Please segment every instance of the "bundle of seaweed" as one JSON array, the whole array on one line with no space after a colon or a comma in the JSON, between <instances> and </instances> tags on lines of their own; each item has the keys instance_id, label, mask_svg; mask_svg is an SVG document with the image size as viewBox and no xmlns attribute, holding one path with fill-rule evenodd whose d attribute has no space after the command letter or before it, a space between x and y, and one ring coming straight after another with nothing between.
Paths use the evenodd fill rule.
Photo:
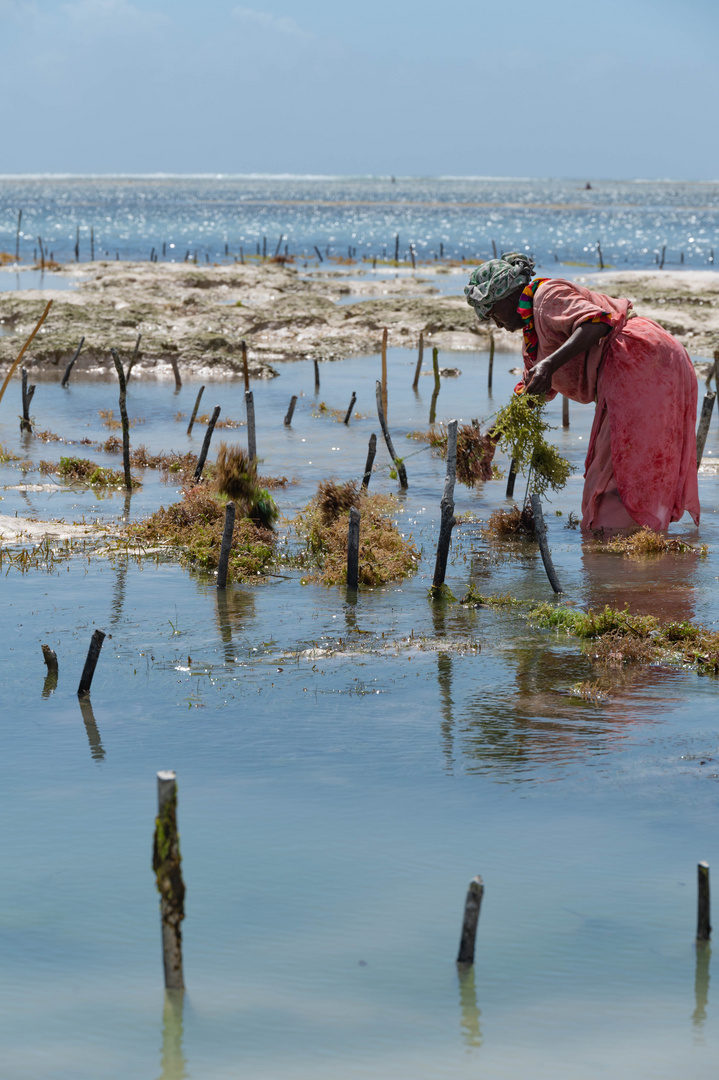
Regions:
<instances>
[{"instance_id":1,"label":"bundle of seaweed","mask_svg":"<svg viewBox=\"0 0 719 1080\"><path fill-rule=\"evenodd\" d=\"M531 505L527 504L522 510L516 504L510 511L499 509L493 512L482 530L487 539L519 539L527 537L533 537L535 531L533 514Z\"/></svg>"},{"instance_id":2,"label":"bundle of seaweed","mask_svg":"<svg viewBox=\"0 0 719 1080\"><path fill-rule=\"evenodd\" d=\"M209 571L215 570L218 566L225 516L224 502L206 485L197 485L185 489L181 501L166 508L161 508L144 521L128 526L128 532L133 539L176 549L182 562ZM228 574L228 580L247 581L263 574L274 555L274 535L272 531L239 514L235 520Z\"/></svg>"},{"instance_id":3,"label":"bundle of seaweed","mask_svg":"<svg viewBox=\"0 0 719 1080\"><path fill-rule=\"evenodd\" d=\"M471 488L478 483L499 477L499 472L493 464L493 460L498 440L492 431L482 435L480 429L471 424L458 426L457 435L457 459L456 470L457 480ZM437 427L425 432L418 431L411 433L410 437L427 442L438 455L445 460L447 455L448 435L446 426L441 424Z\"/></svg>"},{"instance_id":4,"label":"bundle of seaweed","mask_svg":"<svg viewBox=\"0 0 719 1080\"><path fill-rule=\"evenodd\" d=\"M218 450L214 472L214 480L218 491L234 501L242 514L266 528L271 528L278 517L278 509L268 490L260 485L257 475L256 461L250 459L248 455L242 448L221 442Z\"/></svg>"},{"instance_id":5,"label":"bundle of seaweed","mask_svg":"<svg viewBox=\"0 0 719 1080\"><path fill-rule=\"evenodd\" d=\"M411 539L400 533L393 519L397 501L393 496L364 493L354 482L340 483L330 480L321 482L316 496L294 522L296 531L305 541L310 562L319 571L308 579L329 585L346 584L349 509L354 506L359 509L361 516L359 566L359 582L365 585L378 585L407 576L417 569L419 554Z\"/></svg>"},{"instance_id":6,"label":"bundle of seaweed","mask_svg":"<svg viewBox=\"0 0 719 1080\"><path fill-rule=\"evenodd\" d=\"M599 549L613 553L619 553L631 557L638 558L654 555L692 553L705 555L707 550L705 545L698 549L676 537L667 538L646 526L631 535L614 537Z\"/></svg>"},{"instance_id":7,"label":"bundle of seaweed","mask_svg":"<svg viewBox=\"0 0 719 1080\"><path fill-rule=\"evenodd\" d=\"M514 393L508 405L499 410L492 430L500 445L514 460L517 473L532 470L533 477L532 490L543 497L548 490L559 491L564 487L570 474L574 471L573 466L559 454L557 447L546 442L544 435L552 427L541 417L546 402L543 397L531 397Z\"/></svg>"},{"instance_id":8,"label":"bundle of seaweed","mask_svg":"<svg viewBox=\"0 0 719 1080\"><path fill-rule=\"evenodd\" d=\"M80 483L91 486L104 487L125 487L124 472L103 467L88 459L73 457L61 457L58 463L42 460L38 464L39 472L56 474L68 483ZM132 481L133 486L139 486L141 482L133 476Z\"/></svg>"},{"instance_id":9,"label":"bundle of seaweed","mask_svg":"<svg viewBox=\"0 0 719 1080\"><path fill-rule=\"evenodd\" d=\"M685 622L669 622L662 624L653 616L631 615L627 609L614 609L607 605L601 612L575 610L544 603L529 611L529 617L542 626L563 629L568 633L591 642L590 652L595 661L611 666L619 666L625 663L649 663L662 659L674 659L719 674L719 633Z\"/></svg>"}]
</instances>

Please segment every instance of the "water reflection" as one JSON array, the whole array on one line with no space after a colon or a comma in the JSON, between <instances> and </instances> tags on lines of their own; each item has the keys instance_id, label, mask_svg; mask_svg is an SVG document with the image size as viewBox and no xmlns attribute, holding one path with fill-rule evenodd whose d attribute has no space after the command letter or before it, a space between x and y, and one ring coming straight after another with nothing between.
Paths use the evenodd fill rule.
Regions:
<instances>
[{"instance_id":1,"label":"water reflection","mask_svg":"<svg viewBox=\"0 0 719 1080\"><path fill-rule=\"evenodd\" d=\"M58 683L58 669L48 670L43 683L42 698L47 699L56 690Z\"/></svg>"},{"instance_id":2,"label":"water reflection","mask_svg":"<svg viewBox=\"0 0 719 1080\"><path fill-rule=\"evenodd\" d=\"M695 1032L695 1042L703 1043L703 1026L706 1019L710 978L710 969L711 947L708 942L697 942L696 949L695 985L695 1009L692 1017L692 1021Z\"/></svg>"},{"instance_id":3,"label":"water reflection","mask_svg":"<svg viewBox=\"0 0 719 1080\"><path fill-rule=\"evenodd\" d=\"M89 695L78 697L81 714L86 728L92 759L98 762L104 761L105 756L105 751L102 745L101 739L94 715Z\"/></svg>"},{"instance_id":4,"label":"water reflection","mask_svg":"<svg viewBox=\"0 0 719 1080\"><path fill-rule=\"evenodd\" d=\"M124 559L118 559L116 563L116 575L111 606L111 614L110 621L111 625L116 625L123 616L125 598L127 570L128 568L128 559Z\"/></svg>"},{"instance_id":5,"label":"water reflection","mask_svg":"<svg viewBox=\"0 0 719 1080\"><path fill-rule=\"evenodd\" d=\"M636 559L601 552L595 544L584 544L582 551L582 561L585 573L586 590L585 604L593 608L603 608L607 603L616 608L628 607L632 613L654 615L664 621L693 621L695 617L695 604L696 574L699 564L699 557L691 554L658 556Z\"/></svg>"},{"instance_id":6,"label":"water reflection","mask_svg":"<svg viewBox=\"0 0 719 1080\"><path fill-rule=\"evenodd\" d=\"M461 1016L461 1024L464 1041L468 1047L475 1048L481 1046L482 1038L480 1018L481 1014L477 1001L474 966L457 965L458 974Z\"/></svg>"},{"instance_id":7,"label":"water reflection","mask_svg":"<svg viewBox=\"0 0 719 1080\"><path fill-rule=\"evenodd\" d=\"M440 651L437 655L437 676L440 698L440 706L442 718L441 724L442 744L448 770L452 771L454 764L453 752L454 706L452 695L452 685L453 663L451 655L447 652Z\"/></svg>"},{"instance_id":8,"label":"water reflection","mask_svg":"<svg viewBox=\"0 0 719 1080\"><path fill-rule=\"evenodd\" d=\"M223 645L224 658L225 664L232 664L236 663L237 648L233 640L233 626L236 631L252 620L255 614L254 593L249 589L244 589L230 585L223 589L216 589L217 615L218 628Z\"/></svg>"},{"instance_id":9,"label":"water reflection","mask_svg":"<svg viewBox=\"0 0 719 1080\"><path fill-rule=\"evenodd\" d=\"M161 1066L162 1070L158 1080L184 1080L188 1075L186 1068L186 1060L182 1049L184 994L184 990L166 990L163 1012L163 1032Z\"/></svg>"}]
</instances>

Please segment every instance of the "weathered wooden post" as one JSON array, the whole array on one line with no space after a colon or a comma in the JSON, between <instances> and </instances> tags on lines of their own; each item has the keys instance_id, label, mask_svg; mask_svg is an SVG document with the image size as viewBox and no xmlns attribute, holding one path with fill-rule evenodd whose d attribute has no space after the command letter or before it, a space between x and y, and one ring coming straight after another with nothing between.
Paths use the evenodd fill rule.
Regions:
<instances>
[{"instance_id":1,"label":"weathered wooden post","mask_svg":"<svg viewBox=\"0 0 719 1080\"><path fill-rule=\"evenodd\" d=\"M387 345L388 331L385 327L382 334L381 351L381 373L382 395L382 403L384 416L387 417L388 409L387 371Z\"/></svg>"},{"instance_id":2,"label":"weathered wooden post","mask_svg":"<svg viewBox=\"0 0 719 1080\"><path fill-rule=\"evenodd\" d=\"M120 388L119 405L121 417L123 446L123 462L125 486L128 491L132 489L132 480L130 468L129 421L126 406L126 379L119 353L115 348L110 349L118 376Z\"/></svg>"},{"instance_id":3,"label":"weathered wooden post","mask_svg":"<svg viewBox=\"0 0 719 1080\"><path fill-rule=\"evenodd\" d=\"M562 398L562 427L566 429L570 427L569 416L569 399L563 395Z\"/></svg>"},{"instance_id":4,"label":"weathered wooden post","mask_svg":"<svg viewBox=\"0 0 719 1080\"><path fill-rule=\"evenodd\" d=\"M191 435L192 430L198 411L201 399L204 392L205 387L203 384L199 389L188 426L187 431L187 436Z\"/></svg>"},{"instance_id":5,"label":"weathered wooden post","mask_svg":"<svg viewBox=\"0 0 719 1080\"><path fill-rule=\"evenodd\" d=\"M142 334L138 333L132 356L129 361L126 376L126 382L129 382L133 368L138 358L140 345Z\"/></svg>"},{"instance_id":6,"label":"weathered wooden post","mask_svg":"<svg viewBox=\"0 0 719 1080\"><path fill-rule=\"evenodd\" d=\"M361 485L362 489L367 490L369 485L374 461L376 454L376 449L377 441L376 434L372 433L370 437L369 442L368 451L362 483Z\"/></svg>"},{"instance_id":7,"label":"weathered wooden post","mask_svg":"<svg viewBox=\"0 0 719 1080\"><path fill-rule=\"evenodd\" d=\"M716 391L710 391L705 396L703 401L697 433L697 469L700 467L709 428L712 414L716 397Z\"/></svg>"},{"instance_id":8,"label":"weathered wooden post","mask_svg":"<svg viewBox=\"0 0 719 1080\"><path fill-rule=\"evenodd\" d=\"M400 485L402 489L407 489L408 485L406 471L403 461L397 458L387 426L383 408L381 383L378 379L376 382L376 401L379 421L388 451L398 474Z\"/></svg>"},{"instance_id":9,"label":"weathered wooden post","mask_svg":"<svg viewBox=\"0 0 719 1080\"><path fill-rule=\"evenodd\" d=\"M353 391L350 403L343 422L345 425L349 425L351 417L352 411L356 402L356 393Z\"/></svg>"},{"instance_id":10,"label":"weathered wooden post","mask_svg":"<svg viewBox=\"0 0 719 1080\"><path fill-rule=\"evenodd\" d=\"M42 697L46 698L57 689L58 677L58 662L56 653L46 643L41 646L44 661L46 665L47 671L44 682Z\"/></svg>"},{"instance_id":11,"label":"weathered wooden post","mask_svg":"<svg viewBox=\"0 0 719 1080\"><path fill-rule=\"evenodd\" d=\"M543 515L540 497L536 494L531 494L530 499L534 520L534 527L547 577L554 592L558 594L562 592L552 560L548 544L546 525Z\"/></svg>"},{"instance_id":12,"label":"weathered wooden post","mask_svg":"<svg viewBox=\"0 0 719 1080\"><path fill-rule=\"evenodd\" d=\"M255 421L254 400L252 391L245 391L248 444L248 455L251 461L256 460L256 440Z\"/></svg>"},{"instance_id":13,"label":"weathered wooden post","mask_svg":"<svg viewBox=\"0 0 719 1080\"><path fill-rule=\"evenodd\" d=\"M243 339L240 344L242 357L244 383L245 393L249 390L250 386L249 379L249 373L246 341Z\"/></svg>"},{"instance_id":14,"label":"weathered wooden post","mask_svg":"<svg viewBox=\"0 0 719 1080\"><path fill-rule=\"evenodd\" d=\"M158 814L155 824L152 865L160 898L162 942L165 986L167 990L184 990L181 923L184 917L185 884L182 877L177 816L177 786L175 771L161 771L157 773L158 789Z\"/></svg>"},{"instance_id":15,"label":"weathered wooden post","mask_svg":"<svg viewBox=\"0 0 719 1080\"><path fill-rule=\"evenodd\" d=\"M710 895L709 864L703 861L698 863L698 913L696 942L700 943L709 942L711 934L710 915Z\"/></svg>"},{"instance_id":16,"label":"weathered wooden post","mask_svg":"<svg viewBox=\"0 0 719 1080\"><path fill-rule=\"evenodd\" d=\"M22 367L21 371L22 379L22 416L20 424L20 431L32 432L32 425L29 412L30 406L36 387L34 384L28 386L28 375L26 367Z\"/></svg>"},{"instance_id":17,"label":"weathered wooden post","mask_svg":"<svg viewBox=\"0 0 719 1080\"><path fill-rule=\"evenodd\" d=\"M288 410L284 418L284 426L291 426L292 420L298 397L297 395L293 395L290 402Z\"/></svg>"},{"instance_id":18,"label":"weathered wooden post","mask_svg":"<svg viewBox=\"0 0 719 1080\"><path fill-rule=\"evenodd\" d=\"M317 359L315 358L313 362L314 366L314 386L315 394L319 393L320 389L320 379L319 364Z\"/></svg>"},{"instance_id":19,"label":"weathered wooden post","mask_svg":"<svg viewBox=\"0 0 719 1080\"><path fill-rule=\"evenodd\" d=\"M482 878L478 875L470 882L466 898L460 944L456 963L468 966L474 964L476 935L484 889Z\"/></svg>"},{"instance_id":20,"label":"weathered wooden post","mask_svg":"<svg viewBox=\"0 0 719 1080\"><path fill-rule=\"evenodd\" d=\"M447 462L444 489L441 504L441 514L440 529L431 594L437 595L441 590L445 580L447 562L452 532L455 523L454 512L454 489L456 478L457 436L458 420L451 420L447 428L448 437L447 444Z\"/></svg>"},{"instance_id":21,"label":"weathered wooden post","mask_svg":"<svg viewBox=\"0 0 719 1080\"><path fill-rule=\"evenodd\" d=\"M235 504L232 500L227 502L225 512L225 519L218 566L217 583L217 589L223 589L226 587L229 561L231 551L235 519Z\"/></svg>"},{"instance_id":22,"label":"weathered wooden post","mask_svg":"<svg viewBox=\"0 0 719 1080\"><path fill-rule=\"evenodd\" d=\"M61 382L61 387L67 387L73 367L80 354L85 340L85 336L82 336L79 344L76 350L67 366Z\"/></svg>"},{"instance_id":23,"label":"weathered wooden post","mask_svg":"<svg viewBox=\"0 0 719 1080\"><path fill-rule=\"evenodd\" d=\"M96 629L93 633L86 660L81 677L77 692L78 696L85 696L90 693L91 685L104 640L106 635L103 631Z\"/></svg>"},{"instance_id":24,"label":"weathered wooden post","mask_svg":"<svg viewBox=\"0 0 719 1080\"><path fill-rule=\"evenodd\" d=\"M489 334L489 351L488 374L488 390L492 391L493 373L493 368L495 349L495 340L493 331L490 327Z\"/></svg>"},{"instance_id":25,"label":"weathered wooden post","mask_svg":"<svg viewBox=\"0 0 719 1080\"><path fill-rule=\"evenodd\" d=\"M173 357L170 358L170 363L172 367L175 381L175 390L178 391L182 388L182 382L177 362L177 360Z\"/></svg>"},{"instance_id":26,"label":"weathered wooden post","mask_svg":"<svg viewBox=\"0 0 719 1080\"><path fill-rule=\"evenodd\" d=\"M434 346L432 359L434 378L434 387L431 399L429 421L430 425L435 424L436 414L436 405L441 386L438 359L438 348Z\"/></svg>"},{"instance_id":27,"label":"weathered wooden post","mask_svg":"<svg viewBox=\"0 0 719 1080\"><path fill-rule=\"evenodd\" d=\"M420 332L418 352L418 356L412 388L416 391L417 390L423 362L423 351L424 345L423 332Z\"/></svg>"},{"instance_id":28,"label":"weathered wooden post","mask_svg":"<svg viewBox=\"0 0 719 1080\"><path fill-rule=\"evenodd\" d=\"M515 483L517 475L516 466L516 460L512 457L510 464L507 481L506 492L506 498L513 498Z\"/></svg>"},{"instance_id":29,"label":"weathered wooden post","mask_svg":"<svg viewBox=\"0 0 719 1080\"><path fill-rule=\"evenodd\" d=\"M599 264L599 269L603 270L604 266L601 245L599 239L597 242L597 252Z\"/></svg>"},{"instance_id":30,"label":"weathered wooden post","mask_svg":"<svg viewBox=\"0 0 719 1080\"><path fill-rule=\"evenodd\" d=\"M357 508L351 506L349 515L347 562L347 590L357 590L358 586L359 556L360 530L360 523L361 515Z\"/></svg>"},{"instance_id":31,"label":"weathered wooden post","mask_svg":"<svg viewBox=\"0 0 719 1080\"><path fill-rule=\"evenodd\" d=\"M208 452L213 432L222 408L218 405L214 409L207 427L194 475L194 480L196 484L200 481Z\"/></svg>"}]
</instances>

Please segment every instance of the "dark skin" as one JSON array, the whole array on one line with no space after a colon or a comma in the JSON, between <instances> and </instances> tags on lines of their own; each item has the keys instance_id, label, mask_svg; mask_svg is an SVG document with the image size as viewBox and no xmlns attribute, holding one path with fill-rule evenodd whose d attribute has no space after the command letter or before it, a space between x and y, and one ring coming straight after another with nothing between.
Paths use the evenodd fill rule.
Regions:
<instances>
[{"instance_id":1,"label":"dark skin","mask_svg":"<svg viewBox=\"0 0 719 1080\"><path fill-rule=\"evenodd\" d=\"M533 367L526 386L526 392L533 395L545 394L551 389L553 374L576 356L585 353L610 332L611 328L608 324L587 322L580 325L558 349ZM523 329L523 321L517 310L523 287L519 288L492 306L487 317L498 327L513 332Z\"/></svg>"}]
</instances>

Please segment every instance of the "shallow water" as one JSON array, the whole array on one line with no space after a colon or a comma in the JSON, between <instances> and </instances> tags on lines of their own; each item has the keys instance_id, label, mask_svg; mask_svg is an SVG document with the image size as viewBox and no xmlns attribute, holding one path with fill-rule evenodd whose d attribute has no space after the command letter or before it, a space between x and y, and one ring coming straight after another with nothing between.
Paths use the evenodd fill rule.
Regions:
<instances>
[{"instance_id":1,"label":"shallow water","mask_svg":"<svg viewBox=\"0 0 719 1080\"><path fill-rule=\"evenodd\" d=\"M165 564L76 557L45 572L7 571L2 589L4 720L0 732L2 787L0 1032L5 1074L22 1080L157 1077L458 1077L712 1077L719 1035L711 953L695 951L695 863L717 860L716 680L668 665L622 672L597 703L571 696L572 685L595 676L591 664L567 638L533 628L517 613L428 604L444 465L404 433L427 425L432 379L412 393L413 354L390 349L389 423L410 478L400 517L424 553L414 579L347 599L342 590L299 584L299 573L218 594L211 579ZM320 401L344 409L354 389L360 414L348 427L314 414L312 363L279 365L280 379L254 384L261 471L299 481L275 494L286 516L306 503L320 478L361 476L373 414L377 357L322 364ZM718 618L716 479L701 475L702 526L676 524L671 531L709 544L710 555L637 562L583 550L579 532L564 527L581 500L581 469L545 510L565 603L629 603L631 609L714 624ZM184 1008L163 995L156 893L150 865L157 768L177 768L187 901ZM549 600L550 590L534 547L494 554L472 523L456 529L447 582L458 597L472 579L481 591ZM117 407L117 385L108 381L39 384L32 404L38 425L73 439L108 437L98 410ZM191 410L197 385L130 383L131 441L158 450L198 448L174 415ZM3 514L112 519L125 511L125 497L84 491L22 492L15 485L47 480L16 465L0 466ZM487 399L485 354L453 354L439 360L462 369L460 378L443 380L437 417L485 418L510 395L516 355L496 354L493 398ZM486 883L474 971L459 977L454 963L466 885L478 871ZM0 433L3 445L36 461L89 449L21 437L7 396ZM75 692L93 625L109 632L93 684L91 709L80 710ZM504 481L456 492L457 511L483 517L504 502ZM202 408L244 419L243 388L240 381L207 385ZM564 452L580 467L592 408L572 405L570 430L554 432ZM177 496L148 470L128 509L134 519ZM42 641L59 653L58 690L43 698ZM394 492L383 446L371 487ZM292 393L301 394L291 430L281 421ZM706 451L719 454L717 422L712 424ZM242 428L215 433L231 441L245 440ZM89 453L118 467L118 456Z\"/></svg>"}]
</instances>

